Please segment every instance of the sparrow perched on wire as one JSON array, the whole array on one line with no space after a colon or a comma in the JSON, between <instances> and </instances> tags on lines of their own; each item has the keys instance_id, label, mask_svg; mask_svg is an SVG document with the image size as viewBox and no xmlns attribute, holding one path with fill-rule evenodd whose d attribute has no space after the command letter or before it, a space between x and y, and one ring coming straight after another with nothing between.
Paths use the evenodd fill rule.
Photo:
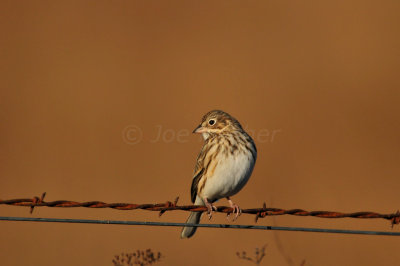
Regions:
<instances>
[{"instance_id":1,"label":"sparrow perched on wire","mask_svg":"<svg viewBox=\"0 0 400 266\"><path fill-rule=\"evenodd\" d=\"M238 205L232 202L230 198L242 189L249 179L255 164L257 155L256 147L252 139L243 129L239 122L227 113L219 110L213 110L204 115L200 124L192 133L201 133L204 139L204 144L197 158L191 188L191 199L194 204L206 206L208 210L207 212L210 219L216 207L212 204L222 198L226 198L233 210L233 221L240 215L241 211ZM195 224L199 224L202 212L191 212L189 217L185 223ZM181 233L181 238L190 238L196 231L197 227L185 226Z\"/></svg>"}]
</instances>

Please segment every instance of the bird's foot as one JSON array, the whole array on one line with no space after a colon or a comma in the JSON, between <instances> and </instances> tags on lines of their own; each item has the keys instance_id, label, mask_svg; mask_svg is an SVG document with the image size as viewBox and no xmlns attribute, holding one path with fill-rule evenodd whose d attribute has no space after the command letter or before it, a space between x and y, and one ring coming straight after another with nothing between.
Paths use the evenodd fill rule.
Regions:
<instances>
[{"instance_id":1,"label":"bird's foot","mask_svg":"<svg viewBox=\"0 0 400 266\"><path fill-rule=\"evenodd\" d=\"M234 203L233 202L228 196L227 198L229 203L231 208L232 208L232 214L234 215L232 219L232 221L235 221L238 217L239 216L242 214L242 211L238 205ZM229 221L230 215L231 213L228 213L227 218Z\"/></svg>"},{"instance_id":2,"label":"bird's foot","mask_svg":"<svg viewBox=\"0 0 400 266\"><path fill-rule=\"evenodd\" d=\"M217 211L217 207L215 206L211 203L205 198L205 200L204 201L207 208L208 209L207 212L209 219L210 220L211 220L213 213L214 210Z\"/></svg>"}]
</instances>

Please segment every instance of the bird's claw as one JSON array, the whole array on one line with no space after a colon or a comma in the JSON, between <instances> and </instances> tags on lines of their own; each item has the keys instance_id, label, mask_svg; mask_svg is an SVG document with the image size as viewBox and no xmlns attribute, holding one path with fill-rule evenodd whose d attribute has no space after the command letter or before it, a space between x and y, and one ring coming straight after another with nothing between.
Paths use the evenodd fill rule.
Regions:
<instances>
[{"instance_id":1,"label":"bird's claw","mask_svg":"<svg viewBox=\"0 0 400 266\"><path fill-rule=\"evenodd\" d=\"M232 217L232 221L235 221L242 213L242 211L238 205L234 203L230 200L229 201L231 209L232 207L232 212L230 213L228 213L227 217L228 221L230 217L230 214L234 214L233 219Z\"/></svg>"},{"instance_id":2,"label":"bird's claw","mask_svg":"<svg viewBox=\"0 0 400 266\"><path fill-rule=\"evenodd\" d=\"M208 202L206 203L207 211L207 212L209 220L211 220L213 213L213 211L217 211L217 210L216 206L212 205L212 204Z\"/></svg>"}]
</instances>

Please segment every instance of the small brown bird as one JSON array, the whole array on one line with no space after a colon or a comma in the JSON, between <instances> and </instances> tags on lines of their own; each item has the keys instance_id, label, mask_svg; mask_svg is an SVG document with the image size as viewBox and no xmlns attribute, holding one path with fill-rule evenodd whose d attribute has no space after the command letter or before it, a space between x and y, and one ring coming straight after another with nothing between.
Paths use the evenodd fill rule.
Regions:
<instances>
[{"instance_id":1,"label":"small brown bird","mask_svg":"<svg viewBox=\"0 0 400 266\"><path fill-rule=\"evenodd\" d=\"M230 198L242 189L249 179L253 170L256 161L257 153L256 147L252 139L243 129L239 122L227 113L219 110L215 110L207 113L202 119L201 123L192 133L201 133L204 139L204 144L197 158L191 189L191 200L196 205L202 205L207 207L209 219L216 207L212 204L222 198L226 198L233 209L234 221L241 212L239 206L233 203ZM186 222L190 224L199 224L202 212L191 212L189 217ZM185 226L181 233L181 238L190 238L196 231L197 227Z\"/></svg>"}]
</instances>

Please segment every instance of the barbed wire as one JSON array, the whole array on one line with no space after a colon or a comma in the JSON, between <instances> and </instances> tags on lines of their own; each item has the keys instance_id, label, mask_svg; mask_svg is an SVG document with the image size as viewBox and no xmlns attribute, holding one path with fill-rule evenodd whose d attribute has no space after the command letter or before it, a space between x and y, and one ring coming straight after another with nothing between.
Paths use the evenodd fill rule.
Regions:
<instances>
[{"instance_id":1,"label":"barbed wire","mask_svg":"<svg viewBox=\"0 0 400 266\"><path fill-rule=\"evenodd\" d=\"M301 232L333 233L342 234L372 235L400 236L400 232L371 231L355 230L333 229L314 228L292 227L270 226L246 225L222 224L188 224L184 223L162 222L133 221L104 220L69 219L51 218L41 218L19 217L0 217L0 221L17 221L40 222L72 223L89 224L125 225L154 226L181 227L185 226L196 227L216 228L225 229L242 229L265 230L290 231Z\"/></svg>"},{"instance_id":2,"label":"barbed wire","mask_svg":"<svg viewBox=\"0 0 400 266\"><path fill-rule=\"evenodd\" d=\"M177 205L179 197L176 198L173 202L169 201L164 203L150 204L118 203L107 203L100 201L79 202L66 200L60 200L48 202L44 201L45 193L44 193L39 197L20 199L0 200L0 205L7 205L31 207L30 212L32 213L35 207L61 207L70 208L74 207L97 208L110 208L120 210L136 210L138 209L152 211L158 211L160 216L167 211L172 211L176 210L196 212L203 212L207 211L207 207L194 205ZM287 210L278 208L267 208L265 202L262 208L258 208L242 209L242 213L255 215L255 220L269 216L285 215L304 216L308 216L324 218L349 218L372 219L377 218L390 220L392 226L400 223L400 212L388 214L382 214L374 212L360 212L346 213L330 211L308 211L301 209L291 209ZM228 215L232 213L233 209L231 207L221 206L217 206L215 212L224 213Z\"/></svg>"}]
</instances>

